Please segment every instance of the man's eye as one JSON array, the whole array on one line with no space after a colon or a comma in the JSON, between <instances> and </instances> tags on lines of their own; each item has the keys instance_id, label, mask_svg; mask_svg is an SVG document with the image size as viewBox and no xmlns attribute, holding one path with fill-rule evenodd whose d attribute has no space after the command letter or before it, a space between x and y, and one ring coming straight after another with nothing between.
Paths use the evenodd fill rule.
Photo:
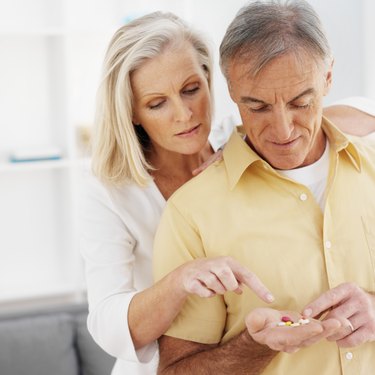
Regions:
<instances>
[{"instance_id":1,"label":"man's eye","mask_svg":"<svg viewBox=\"0 0 375 375\"><path fill-rule=\"evenodd\" d=\"M250 108L249 110L254 113L259 113L267 111L268 107L269 106L260 106L262 107Z\"/></svg>"},{"instance_id":2,"label":"man's eye","mask_svg":"<svg viewBox=\"0 0 375 375\"><path fill-rule=\"evenodd\" d=\"M297 109L303 109L308 108L310 104L308 103L306 104L293 104L293 107Z\"/></svg>"}]
</instances>

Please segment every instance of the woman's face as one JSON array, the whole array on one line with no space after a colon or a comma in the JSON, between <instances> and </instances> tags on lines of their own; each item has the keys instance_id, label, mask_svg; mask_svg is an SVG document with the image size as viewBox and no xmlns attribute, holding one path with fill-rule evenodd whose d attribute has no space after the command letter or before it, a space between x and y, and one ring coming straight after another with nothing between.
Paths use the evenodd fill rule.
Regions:
<instances>
[{"instance_id":1,"label":"woman's face","mask_svg":"<svg viewBox=\"0 0 375 375\"><path fill-rule=\"evenodd\" d=\"M149 136L155 152L173 152L187 155L197 153L205 146L210 131L211 115L210 93L206 74L198 60L197 54L189 42L184 42L178 46L166 49L162 54L146 62L131 75L131 82L134 96L133 115L133 123L141 125Z\"/></svg>"}]
</instances>

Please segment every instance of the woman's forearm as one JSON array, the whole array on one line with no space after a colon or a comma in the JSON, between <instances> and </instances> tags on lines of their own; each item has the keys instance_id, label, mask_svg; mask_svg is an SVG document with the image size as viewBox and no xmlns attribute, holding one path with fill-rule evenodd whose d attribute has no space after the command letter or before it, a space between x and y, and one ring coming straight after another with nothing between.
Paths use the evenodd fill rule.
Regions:
<instances>
[{"instance_id":1,"label":"woman's forearm","mask_svg":"<svg viewBox=\"0 0 375 375\"><path fill-rule=\"evenodd\" d=\"M364 136L369 134L375 132L375 117L367 113L363 112L359 110L354 107L343 105L336 105L324 108L323 114L330 120L342 131L348 134L359 136Z\"/></svg>"},{"instance_id":2,"label":"woman's forearm","mask_svg":"<svg viewBox=\"0 0 375 375\"><path fill-rule=\"evenodd\" d=\"M260 298L268 303L273 301L274 297L266 287L252 272L245 268L234 259L230 257L217 257L215 258L201 258L184 263L161 279L153 286L135 295L130 303L128 311L128 322L134 345L136 349L140 348L154 341L166 332L181 309L188 294L194 294L206 299L215 295L222 295L229 290L241 295L243 287L249 287Z\"/></svg>"},{"instance_id":3,"label":"woman's forearm","mask_svg":"<svg viewBox=\"0 0 375 375\"><path fill-rule=\"evenodd\" d=\"M179 280L179 270L177 269L166 276L151 287L144 290L134 296L129 306L128 315L128 322L130 331L135 349L138 349L158 339L161 335L165 333L180 310L188 294L183 289Z\"/></svg>"}]
</instances>

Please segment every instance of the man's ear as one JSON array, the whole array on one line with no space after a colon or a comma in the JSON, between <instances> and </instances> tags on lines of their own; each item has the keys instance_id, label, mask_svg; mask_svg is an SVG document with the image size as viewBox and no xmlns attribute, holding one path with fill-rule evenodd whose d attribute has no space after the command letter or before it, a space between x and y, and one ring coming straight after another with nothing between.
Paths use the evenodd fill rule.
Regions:
<instances>
[{"instance_id":1,"label":"man's ear","mask_svg":"<svg viewBox=\"0 0 375 375\"><path fill-rule=\"evenodd\" d=\"M234 103L235 103L234 96L233 97L233 92L231 82L228 76L226 79L227 83L228 91L231 98Z\"/></svg>"},{"instance_id":2,"label":"man's ear","mask_svg":"<svg viewBox=\"0 0 375 375\"><path fill-rule=\"evenodd\" d=\"M332 76L334 61L333 57L331 61L329 64L325 73L325 78L324 76L325 83L324 92L324 96L326 96L329 92L332 85Z\"/></svg>"}]
</instances>

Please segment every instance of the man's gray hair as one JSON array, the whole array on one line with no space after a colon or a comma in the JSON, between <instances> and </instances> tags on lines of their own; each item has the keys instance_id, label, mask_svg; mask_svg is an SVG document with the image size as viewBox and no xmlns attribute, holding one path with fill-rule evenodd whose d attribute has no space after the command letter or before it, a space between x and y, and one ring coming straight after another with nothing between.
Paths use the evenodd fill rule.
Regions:
<instances>
[{"instance_id":1,"label":"man's gray hair","mask_svg":"<svg viewBox=\"0 0 375 375\"><path fill-rule=\"evenodd\" d=\"M270 0L266 1L256 1L248 4L241 8L227 30L220 47L220 64L223 74L228 78L228 68L231 62L235 59L240 62L250 60L249 73L255 76L266 64L275 58L293 52L297 57L302 53L312 57L318 62L324 61L328 65L331 61L331 51L320 20L313 8L304 0Z\"/></svg>"}]
</instances>

